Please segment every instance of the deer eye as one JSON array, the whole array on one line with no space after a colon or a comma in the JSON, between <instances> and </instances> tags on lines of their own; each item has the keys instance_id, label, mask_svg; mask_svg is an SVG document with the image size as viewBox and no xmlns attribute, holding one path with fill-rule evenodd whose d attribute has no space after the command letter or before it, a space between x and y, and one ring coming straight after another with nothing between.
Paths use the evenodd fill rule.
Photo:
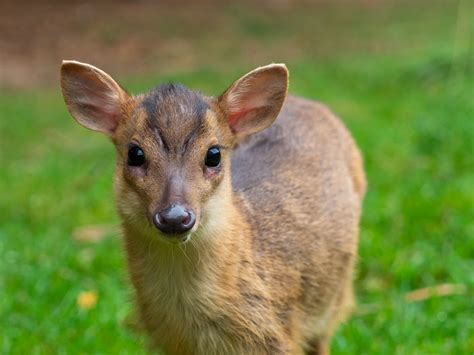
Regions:
<instances>
[{"instance_id":1,"label":"deer eye","mask_svg":"<svg viewBox=\"0 0 474 355\"><path fill-rule=\"evenodd\" d=\"M208 149L205 160L205 165L208 167L218 167L220 164L221 159L221 155L219 147L212 147Z\"/></svg>"},{"instance_id":2,"label":"deer eye","mask_svg":"<svg viewBox=\"0 0 474 355\"><path fill-rule=\"evenodd\" d=\"M139 146L135 145L131 145L129 148L128 153L128 162L127 162L129 166L142 166L145 162L145 156L144 152Z\"/></svg>"}]
</instances>

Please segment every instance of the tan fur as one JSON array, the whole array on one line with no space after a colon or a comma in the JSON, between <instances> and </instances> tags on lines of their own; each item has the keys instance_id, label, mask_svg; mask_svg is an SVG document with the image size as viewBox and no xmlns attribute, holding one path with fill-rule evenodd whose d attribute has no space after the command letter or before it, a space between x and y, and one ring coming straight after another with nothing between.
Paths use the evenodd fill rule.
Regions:
<instances>
[{"instance_id":1,"label":"tan fur","mask_svg":"<svg viewBox=\"0 0 474 355\"><path fill-rule=\"evenodd\" d=\"M286 93L287 75L285 66L274 65L256 69L235 83L218 99L203 97L207 106L199 133L187 148L183 148L184 136L193 137L195 119L191 117L195 110L188 104L196 98L184 90L181 98L164 98L160 91L133 97L128 95L116 102L121 113L111 137L117 148L117 164L114 183L117 206L122 220L130 277L136 292L136 302L142 325L149 335L153 346L171 354L327 354L331 335L353 305L352 272L357 253L359 217L366 186L361 156L350 135L341 122L323 104L288 96L279 114ZM162 235L149 220L156 208L179 198L196 211L198 222L183 240ZM139 142L149 160L145 168L133 169L126 166L127 145L132 141ZM202 162L208 148L217 143L222 146L222 166L217 173L209 174ZM71 114L75 116L74 96L76 70L63 69L63 89ZM152 99L160 101L160 107L149 106ZM111 115L106 122L108 128L116 117ZM230 124L230 115L236 115L236 125ZM93 122L90 128L97 129L101 123ZM248 135L269 126L259 133ZM156 111L156 118L148 117ZM150 128L149 120L156 128Z\"/></svg>"}]
</instances>

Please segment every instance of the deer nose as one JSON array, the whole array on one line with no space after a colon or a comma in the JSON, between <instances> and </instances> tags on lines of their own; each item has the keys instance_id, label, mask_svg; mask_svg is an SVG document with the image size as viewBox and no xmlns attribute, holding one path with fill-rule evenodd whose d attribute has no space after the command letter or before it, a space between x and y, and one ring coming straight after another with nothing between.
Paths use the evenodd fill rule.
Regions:
<instances>
[{"instance_id":1,"label":"deer nose","mask_svg":"<svg viewBox=\"0 0 474 355\"><path fill-rule=\"evenodd\" d=\"M156 227L161 231L166 234L180 234L184 233L188 231L194 226L196 219L194 212L187 210L184 206L178 205L172 205L167 208L155 214L153 221Z\"/></svg>"}]
</instances>

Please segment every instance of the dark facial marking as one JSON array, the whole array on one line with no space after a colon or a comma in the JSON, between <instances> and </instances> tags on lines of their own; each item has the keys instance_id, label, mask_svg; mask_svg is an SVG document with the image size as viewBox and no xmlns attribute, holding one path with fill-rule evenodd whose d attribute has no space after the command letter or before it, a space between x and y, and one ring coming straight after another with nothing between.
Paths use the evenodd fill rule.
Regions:
<instances>
[{"instance_id":1,"label":"dark facial marking","mask_svg":"<svg viewBox=\"0 0 474 355\"><path fill-rule=\"evenodd\" d=\"M169 152L170 150L170 148L167 142L166 141L158 128L159 127L154 126L153 129L154 132L156 137L157 137L162 144L166 152Z\"/></svg>"},{"instance_id":2,"label":"dark facial marking","mask_svg":"<svg viewBox=\"0 0 474 355\"><path fill-rule=\"evenodd\" d=\"M174 151L184 153L189 142L198 136L204 126L204 119L206 111L209 107L203 96L199 93L193 91L179 84L164 84L154 89L146 95L142 103L143 108L147 114L147 118L146 122L148 126L155 134L158 140L162 143L163 147L167 152Z\"/></svg>"}]
</instances>

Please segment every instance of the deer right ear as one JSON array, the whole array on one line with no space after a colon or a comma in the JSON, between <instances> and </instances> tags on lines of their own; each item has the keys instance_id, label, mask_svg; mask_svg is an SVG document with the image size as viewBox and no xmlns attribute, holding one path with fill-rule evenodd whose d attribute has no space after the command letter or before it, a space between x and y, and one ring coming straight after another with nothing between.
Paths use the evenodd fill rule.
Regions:
<instances>
[{"instance_id":1,"label":"deer right ear","mask_svg":"<svg viewBox=\"0 0 474 355\"><path fill-rule=\"evenodd\" d=\"M284 64L271 64L266 66L255 69L234 82L218 99L218 103L226 116L229 125L235 136L239 139L262 130L271 125L278 115L281 109L287 94L288 84L288 70Z\"/></svg>"},{"instance_id":2,"label":"deer right ear","mask_svg":"<svg viewBox=\"0 0 474 355\"><path fill-rule=\"evenodd\" d=\"M87 128L104 133L111 136L117 127L122 114L121 109L123 104L129 96L110 76L101 70L91 65L74 61L63 61L61 68L61 86L64 99L70 113L80 124Z\"/></svg>"}]
</instances>

